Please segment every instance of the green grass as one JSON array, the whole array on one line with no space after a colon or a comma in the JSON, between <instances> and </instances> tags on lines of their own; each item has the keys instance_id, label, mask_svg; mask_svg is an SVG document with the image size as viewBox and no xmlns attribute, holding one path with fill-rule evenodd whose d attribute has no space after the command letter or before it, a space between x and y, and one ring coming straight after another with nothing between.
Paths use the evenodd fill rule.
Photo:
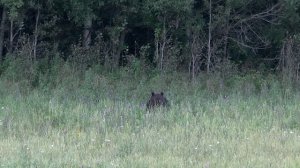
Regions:
<instances>
[{"instance_id":1,"label":"green grass","mask_svg":"<svg viewBox=\"0 0 300 168\"><path fill-rule=\"evenodd\" d=\"M114 78L89 72L82 80L67 80L74 83L56 84L56 88L42 87L33 89L20 82L11 82L5 79L0 79L0 167L139 167L228 167L232 168L249 167L295 168L300 166L300 98L299 92L288 89L284 89L275 81L266 81L271 83L270 87L264 88L264 82L258 87L247 80L243 83L239 80L222 90L218 87L218 82L210 80L210 86L206 86L207 82L199 79L194 84L188 83L183 76L156 77L136 79L132 80L126 75ZM147 113L144 105L150 95L151 90L159 91L163 90L171 103L171 109L159 109L155 112Z\"/></svg>"}]
</instances>

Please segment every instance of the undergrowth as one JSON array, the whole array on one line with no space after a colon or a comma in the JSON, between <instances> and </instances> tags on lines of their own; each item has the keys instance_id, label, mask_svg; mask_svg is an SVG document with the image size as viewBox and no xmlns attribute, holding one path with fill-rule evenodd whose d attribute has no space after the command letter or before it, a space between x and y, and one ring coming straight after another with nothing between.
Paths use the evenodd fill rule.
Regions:
<instances>
[{"instance_id":1,"label":"undergrowth","mask_svg":"<svg viewBox=\"0 0 300 168\"><path fill-rule=\"evenodd\" d=\"M159 73L154 70L148 70L144 73L137 73L127 68L123 68L114 72L105 71L101 66L96 66L80 72L70 63L57 59L52 60L50 68L41 70L41 65L35 64L30 71L16 70L17 66L6 63L7 67L3 67L0 82L0 154L0 167L298 167L300 158L300 136L299 91L294 87L282 85L276 75L255 73L245 75L237 74L222 78L217 74L209 75L202 75L191 81L187 74L175 72L166 74ZM170 109L157 109L147 113L145 104L150 96L151 91L164 91L171 104Z\"/></svg>"}]
</instances>

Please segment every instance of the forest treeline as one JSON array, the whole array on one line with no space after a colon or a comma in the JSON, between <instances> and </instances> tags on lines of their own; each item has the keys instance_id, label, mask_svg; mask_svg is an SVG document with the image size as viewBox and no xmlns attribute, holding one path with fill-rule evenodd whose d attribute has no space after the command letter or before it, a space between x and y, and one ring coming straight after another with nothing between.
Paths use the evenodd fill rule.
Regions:
<instances>
[{"instance_id":1,"label":"forest treeline","mask_svg":"<svg viewBox=\"0 0 300 168\"><path fill-rule=\"evenodd\" d=\"M87 0L0 0L1 5L0 40L0 48L1 74L8 70L12 64L22 72L26 72L37 67L41 73L51 66L51 62L58 58L73 65L78 69L83 70L99 64L104 70L112 71L123 67L127 67L141 71L149 69L154 69L160 72L171 72L175 71L186 72L193 78L199 74L219 72L224 75L234 72L248 72L255 71L277 73L292 81L300 81L300 0L294 0Z\"/></svg>"}]
</instances>

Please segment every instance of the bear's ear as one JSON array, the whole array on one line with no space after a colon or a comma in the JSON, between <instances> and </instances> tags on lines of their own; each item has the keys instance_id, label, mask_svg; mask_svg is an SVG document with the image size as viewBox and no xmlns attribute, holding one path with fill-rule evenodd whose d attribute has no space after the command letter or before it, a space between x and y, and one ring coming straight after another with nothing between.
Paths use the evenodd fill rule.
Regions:
<instances>
[{"instance_id":1,"label":"bear's ear","mask_svg":"<svg viewBox=\"0 0 300 168\"><path fill-rule=\"evenodd\" d=\"M156 94L152 91L151 94L153 96Z\"/></svg>"},{"instance_id":2,"label":"bear's ear","mask_svg":"<svg viewBox=\"0 0 300 168\"><path fill-rule=\"evenodd\" d=\"M163 92L160 93L163 97L164 93Z\"/></svg>"}]
</instances>

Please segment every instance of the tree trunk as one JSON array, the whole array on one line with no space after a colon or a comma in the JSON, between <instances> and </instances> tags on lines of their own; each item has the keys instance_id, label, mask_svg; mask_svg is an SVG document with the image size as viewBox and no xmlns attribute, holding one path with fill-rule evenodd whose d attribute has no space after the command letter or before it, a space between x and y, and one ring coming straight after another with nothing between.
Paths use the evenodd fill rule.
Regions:
<instances>
[{"instance_id":1,"label":"tree trunk","mask_svg":"<svg viewBox=\"0 0 300 168\"><path fill-rule=\"evenodd\" d=\"M125 37L127 33L127 29L125 29L125 30L121 32L120 39L120 44L118 48L118 53L117 53L119 57L118 60L119 61L123 50L125 45Z\"/></svg>"},{"instance_id":2,"label":"tree trunk","mask_svg":"<svg viewBox=\"0 0 300 168\"><path fill-rule=\"evenodd\" d=\"M120 43L116 44L116 51L114 57L115 57L114 60L114 66L115 64L114 68L117 68L119 65L119 63L122 51L124 47L125 38L127 31L127 30L128 29L124 28L125 29L120 32L118 42Z\"/></svg>"},{"instance_id":3,"label":"tree trunk","mask_svg":"<svg viewBox=\"0 0 300 168\"><path fill-rule=\"evenodd\" d=\"M125 38L127 31L126 27L121 30L111 30L114 31L119 31L117 32L113 33L113 35L111 37L111 49L110 53L111 59L111 66L110 66L112 69L113 70L117 68L118 68L120 61L120 57L124 47Z\"/></svg>"},{"instance_id":4,"label":"tree trunk","mask_svg":"<svg viewBox=\"0 0 300 168\"><path fill-rule=\"evenodd\" d=\"M160 60L160 70L162 73L163 69L163 65L165 54L164 56L165 52L165 48L167 39L166 38L166 19L164 16L163 28L162 37L161 35L162 41L160 55L161 55Z\"/></svg>"},{"instance_id":5,"label":"tree trunk","mask_svg":"<svg viewBox=\"0 0 300 168\"><path fill-rule=\"evenodd\" d=\"M87 16L85 21L84 24L83 40L83 47L87 49L90 47L91 41L91 34L92 22L92 18L89 16Z\"/></svg>"},{"instance_id":6,"label":"tree trunk","mask_svg":"<svg viewBox=\"0 0 300 168\"><path fill-rule=\"evenodd\" d=\"M155 57L153 61L156 63L154 64L157 64L160 57L159 54L159 37L155 37Z\"/></svg>"},{"instance_id":7,"label":"tree trunk","mask_svg":"<svg viewBox=\"0 0 300 168\"><path fill-rule=\"evenodd\" d=\"M35 25L34 41L33 48L33 57L34 61L36 60L37 56L37 49L38 33L39 33L38 30L38 26L40 14L40 8L38 8L37 11Z\"/></svg>"},{"instance_id":8,"label":"tree trunk","mask_svg":"<svg viewBox=\"0 0 300 168\"><path fill-rule=\"evenodd\" d=\"M3 56L4 40L5 25L6 17L6 9L3 5L2 13L2 17L0 25L0 63L2 62Z\"/></svg>"},{"instance_id":9,"label":"tree trunk","mask_svg":"<svg viewBox=\"0 0 300 168\"><path fill-rule=\"evenodd\" d=\"M228 59L228 40L230 28L229 24L230 25L229 21L230 19L229 20L231 13L231 9L229 6L226 10L226 20L224 34L224 51L223 49L224 55L224 59Z\"/></svg>"},{"instance_id":10,"label":"tree trunk","mask_svg":"<svg viewBox=\"0 0 300 168\"><path fill-rule=\"evenodd\" d=\"M194 81L195 75L195 60L196 62L195 53L196 53L195 50L195 42L196 36L192 33L191 32L191 28L188 27L186 33L188 40L188 49L189 47L188 51L191 56L191 59L189 65L189 74L191 78L192 81Z\"/></svg>"},{"instance_id":11,"label":"tree trunk","mask_svg":"<svg viewBox=\"0 0 300 168\"><path fill-rule=\"evenodd\" d=\"M201 39L197 39L195 35L192 37L192 42L191 46L192 45L191 49L192 57L192 78L193 82L195 79L195 75L196 71L195 73L196 67L195 67L196 65L196 60L197 50L196 52L198 46L196 46L196 40L200 40Z\"/></svg>"},{"instance_id":12,"label":"tree trunk","mask_svg":"<svg viewBox=\"0 0 300 168\"><path fill-rule=\"evenodd\" d=\"M208 26L209 31L208 36L209 34L208 41L208 49L207 64L207 73L210 73L211 55L212 55L211 48L211 29L212 15L211 11L212 9L211 0L209 2L209 28Z\"/></svg>"},{"instance_id":13,"label":"tree trunk","mask_svg":"<svg viewBox=\"0 0 300 168\"><path fill-rule=\"evenodd\" d=\"M13 20L10 20L10 33L9 44L9 48L8 52L11 53L12 53L13 47L13 39L14 37L13 33L13 29L14 23L13 25Z\"/></svg>"}]
</instances>

